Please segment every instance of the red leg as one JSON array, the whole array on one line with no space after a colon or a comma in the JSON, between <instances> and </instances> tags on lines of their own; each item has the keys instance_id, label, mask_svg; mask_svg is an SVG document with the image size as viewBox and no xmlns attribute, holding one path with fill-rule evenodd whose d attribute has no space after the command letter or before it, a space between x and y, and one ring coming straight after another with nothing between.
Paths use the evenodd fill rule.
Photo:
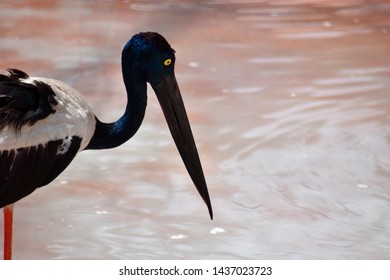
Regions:
<instances>
[{"instance_id":1,"label":"red leg","mask_svg":"<svg viewBox=\"0 0 390 280\"><path fill-rule=\"evenodd\" d=\"M8 205L3 208L4 214L4 260L11 260L12 258L12 245L13 225L13 210L14 204L9 204L11 205Z\"/></svg>"}]
</instances>

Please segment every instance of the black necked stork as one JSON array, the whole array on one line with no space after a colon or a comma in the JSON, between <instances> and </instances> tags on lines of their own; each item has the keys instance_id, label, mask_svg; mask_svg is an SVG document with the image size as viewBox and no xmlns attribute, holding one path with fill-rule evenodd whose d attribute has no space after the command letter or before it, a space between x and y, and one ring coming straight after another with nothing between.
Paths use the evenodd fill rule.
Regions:
<instances>
[{"instance_id":1,"label":"black necked stork","mask_svg":"<svg viewBox=\"0 0 390 280\"><path fill-rule=\"evenodd\" d=\"M134 135L142 123L145 113L147 97L147 81L151 85L156 94L177 147L185 165L199 193L208 207L209 215L212 220L213 213L206 183L186 112L174 73L175 57L174 51L164 37L157 33L147 32L134 35L126 44L122 52L122 72L127 94L127 104L125 112L119 120L113 123L103 123L95 116L90 107L81 95L69 85L53 79L31 77L19 70L9 69L9 75L0 75L0 208L4 208L4 259L12 259L12 228L13 204L38 188L46 185L56 178L70 163L78 152L89 149L107 149L116 147L124 143Z\"/></svg>"}]
</instances>

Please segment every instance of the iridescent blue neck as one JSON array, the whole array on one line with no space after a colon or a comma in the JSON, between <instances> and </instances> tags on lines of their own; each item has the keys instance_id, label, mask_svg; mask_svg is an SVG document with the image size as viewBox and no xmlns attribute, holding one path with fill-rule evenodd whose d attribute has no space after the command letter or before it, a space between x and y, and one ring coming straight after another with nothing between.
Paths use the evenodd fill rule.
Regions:
<instances>
[{"instance_id":1,"label":"iridescent blue neck","mask_svg":"<svg viewBox=\"0 0 390 280\"><path fill-rule=\"evenodd\" d=\"M96 128L93 136L90 142L85 149L107 149L116 147L122 144L131 138L138 130L144 118L147 100L147 86L143 68L139 63L136 55L135 55L125 47L122 53L122 72L127 94L127 104L125 112L119 120L113 123L104 123L96 118Z\"/></svg>"}]
</instances>

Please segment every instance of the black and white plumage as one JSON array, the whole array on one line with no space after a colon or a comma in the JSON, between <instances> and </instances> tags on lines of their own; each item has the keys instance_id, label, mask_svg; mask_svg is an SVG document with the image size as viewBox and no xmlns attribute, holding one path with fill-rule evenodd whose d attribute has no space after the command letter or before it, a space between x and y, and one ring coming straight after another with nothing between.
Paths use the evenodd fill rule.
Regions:
<instances>
[{"instance_id":1,"label":"black and white plumage","mask_svg":"<svg viewBox=\"0 0 390 280\"><path fill-rule=\"evenodd\" d=\"M5 258L11 258L12 226L12 204L28 195L36 189L46 185L56 178L70 163L77 153L85 149L104 149L116 147L125 142L135 134L142 122L146 106L146 82L150 83L158 98L171 132L184 163L199 193L205 202L212 219L212 209L207 187L188 119L174 73L175 53L163 36L156 33L147 32L134 35L125 46L122 53L122 71L128 99L125 113L118 121L106 124L100 121L92 112L91 108L80 94L68 84L52 79L31 77L20 70L10 69L8 75L0 75L0 208L4 206L5 228L5 236L4 254Z\"/></svg>"},{"instance_id":2,"label":"black and white plumage","mask_svg":"<svg viewBox=\"0 0 390 280\"><path fill-rule=\"evenodd\" d=\"M62 82L50 79L38 78L32 78L20 70L10 69L10 76L0 75L0 208L19 200L32 192L37 188L48 184L60 174L70 163L78 152L88 144L94 132L95 119L89 106L78 92Z\"/></svg>"}]
</instances>

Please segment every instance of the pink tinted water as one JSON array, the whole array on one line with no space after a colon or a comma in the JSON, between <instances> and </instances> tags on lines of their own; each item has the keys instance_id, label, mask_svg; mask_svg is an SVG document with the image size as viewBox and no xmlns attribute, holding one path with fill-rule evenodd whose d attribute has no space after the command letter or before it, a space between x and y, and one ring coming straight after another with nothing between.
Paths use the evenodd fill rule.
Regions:
<instances>
[{"instance_id":1,"label":"pink tinted water","mask_svg":"<svg viewBox=\"0 0 390 280\"><path fill-rule=\"evenodd\" d=\"M83 152L59 178L15 205L15 259L390 259L390 78L390 3L386 1L317 1L166 1L1 1L0 8L0 69L19 68L35 76L47 76L68 82L84 94L101 120L114 121L124 112L125 97L120 70L120 55L123 44L136 32L151 30L162 33L177 52L176 73L193 129L209 186L215 213L214 221L209 220L206 208L192 184L175 148L156 98L150 90L146 119L138 133L128 143L114 150Z\"/></svg>"}]
</instances>

